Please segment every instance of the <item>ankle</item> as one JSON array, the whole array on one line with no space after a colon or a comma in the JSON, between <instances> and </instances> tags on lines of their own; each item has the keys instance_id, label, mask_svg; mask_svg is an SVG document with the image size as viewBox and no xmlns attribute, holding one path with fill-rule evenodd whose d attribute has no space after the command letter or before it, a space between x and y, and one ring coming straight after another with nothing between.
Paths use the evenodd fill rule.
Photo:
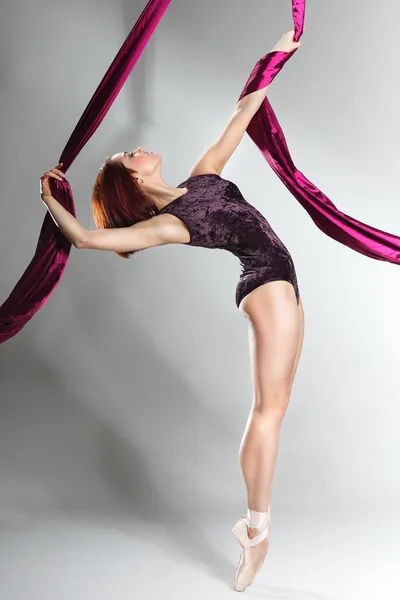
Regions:
<instances>
[{"instance_id":1,"label":"ankle","mask_svg":"<svg viewBox=\"0 0 400 600\"><path fill-rule=\"evenodd\" d=\"M253 539L254 538L261 533L263 533L263 530L247 526L247 534L249 539Z\"/></svg>"},{"instance_id":2,"label":"ankle","mask_svg":"<svg viewBox=\"0 0 400 600\"><path fill-rule=\"evenodd\" d=\"M248 529L251 529L257 533L257 529L260 532L264 531L268 526L270 521L270 506L268 506L268 512L260 512L249 508L247 509L246 522Z\"/></svg>"}]
</instances>

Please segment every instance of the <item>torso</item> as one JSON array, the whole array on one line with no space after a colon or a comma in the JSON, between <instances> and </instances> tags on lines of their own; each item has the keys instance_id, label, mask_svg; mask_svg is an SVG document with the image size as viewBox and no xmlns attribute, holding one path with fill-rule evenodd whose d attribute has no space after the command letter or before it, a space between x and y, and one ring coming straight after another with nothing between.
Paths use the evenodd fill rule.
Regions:
<instances>
[{"instance_id":1,"label":"torso","mask_svg":"<svg viewBox=\"0 0 400 600\"><path fill-rule=\"evenodd\" d=\"M262 214L244 198L237 185L215 173L204 173L197 175L192 175L176 187L188 190L162 208L158 214L171 215L176 222L173 242L202 247L227 250L239 258L243 270L237 289L236 302L240 302L244 295L262 280L286 279L294 283L297 291L297 285L293 262L287 249Z\"/></svg>"},{"instance_id":2,"label":"torso","mask_svg":"<svg viewBox=\"0 0 400 600\"><path fill-rule=\"evenodd\" d=\"M259 244L282 244L265 218L255 207L245 200L236 184L223 178L216 173L206 173L198 175L191 176L176 187L187 190L187 192L176 198L161 209L158 214L167 214L175 217L179 231L185 239L182 243L198 246L226 249L236 254L243 243L247 249L250 245L257 249Z\"/></svg>"},{"instance_id":3,"label":"torso","mask_svg":"<svg viewBox=\"0 0 400 600\"><path fill-rule=\"evenodd\" d=\"M170 203L161 210L159 214L165 215L165 219L169 221L169 226L170 238L167 243L175 243L188 244L190 241L190 232L188 227L184 221L183 221L175 215L168 213L167 207L172 203ZM186 195L189 191L188 187L183 185L190 181L193 178L208 175L213 175L219 176L221 175L217 172L207 168L206 173L202 168L195 167L188 178L176 187L184 186L181 188L187 191L183 194L171 202L174 202L179 198Z\"/></svg>"}]
</instances>

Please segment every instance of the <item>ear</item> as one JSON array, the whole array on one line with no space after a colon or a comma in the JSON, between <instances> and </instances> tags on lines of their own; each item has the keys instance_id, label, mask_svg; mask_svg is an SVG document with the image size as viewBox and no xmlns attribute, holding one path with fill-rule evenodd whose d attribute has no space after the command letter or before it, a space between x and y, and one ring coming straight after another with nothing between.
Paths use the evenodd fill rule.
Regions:
<instances>
[{"instance_id":1,"label":"ear","mask_svg":"<svg viewBox=\"0 0 400 600\"><path fill-rule=\"evenodd\" d=\"M143 179L138 176L139 175L134 174L132 175L139 184L143 184Z\"/></svg>"}]
</instances>

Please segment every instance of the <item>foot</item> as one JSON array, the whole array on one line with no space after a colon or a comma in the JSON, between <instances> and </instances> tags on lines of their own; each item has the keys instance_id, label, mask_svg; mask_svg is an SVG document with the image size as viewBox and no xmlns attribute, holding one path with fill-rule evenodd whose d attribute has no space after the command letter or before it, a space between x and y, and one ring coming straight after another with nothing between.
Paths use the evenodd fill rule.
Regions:
<instances>
[{"instance_id":1,"label":"foot","mask_svg":"<svg viewBox=\"0 0 400 600\"><path fill-rule=\"evenodd\" d=\"M232 531L239 542L241 546L241 555L235 576L234 587L236 591L244 591L253 581L263 564L268 550L269 523L265 530L260 530L251 526L246 517L242 517L236 523Z\"/></svg>"},{"instance_id":2,"label":"foot","mask_svg":"<svg viewBox=\"0 0 400 600\"><path fill-rule=\"evenodd\" d=\"M263 564L268 551L269 543L268 537L263 540L254 546L249 548L253 570L257 573L261 568ZM262 531L258 529L251 527L252 528L247 527L248 538L251 539L262 533Z\"/></svg>"}]
</instances>

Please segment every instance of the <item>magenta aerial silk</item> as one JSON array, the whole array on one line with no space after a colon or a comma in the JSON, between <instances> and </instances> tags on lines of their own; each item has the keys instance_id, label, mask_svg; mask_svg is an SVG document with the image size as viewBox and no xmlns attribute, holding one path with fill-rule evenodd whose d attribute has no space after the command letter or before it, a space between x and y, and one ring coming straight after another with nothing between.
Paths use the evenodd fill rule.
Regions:
<instances>
[{"instance_id":1,"label":"magenta aerial silk","mask_svg":"<svg viewBox=\"0 0 400 600\"><path fill-rule=\"evenodd\" d=\"M258 147L273 170L309 214L315 223L325 234L358 252L374 259L400 264L400 237L390 234L361 222L339 211L329 198L304 176L295 166L291 158L284 135L267 96L248 127L247 132ZM268 85L286 62L297 50L290 53L271 52L259 60L252 72L239 99ZM303 32L305 9L305 0L292 0L294 26L295 30L294 41L298 42Z\"/></svg>"},{"instance_id":2,"label":"magenta aerial silk","mask_svg":"<svg viewBox=\"0 0 400 600\"><path fill-rule=\"evenodd\" d=\"M291 158L284 135L269 101L266 97L246 130L273 170L310 215L316 225L330 237L369 257L394 263L400 264L400 237L385 232L367 225L339 211L334 204L295 167ZM19 332L22 328L44 304L60 280L66 266L71 245L67 238L60 232L49 213L47 212L40 234L35 256L9 297L0 309L0 343L9 339ZM172 0L150 0L130 33L96 91L69 140L60 158L65 173L103 120ZM272 51L259 60L252 72L239 99L270 84L285 63L296 51L289 53ZM72 192L68 182L53 180L52 185L52 195L71 213L75 216ZM305 10L305 0L292 0L293 19L295 32L294 40L298 41L303 33Z\"/></svg>"},{"instance_id":3,"label":"magenta aerial silk","mask_svg":"<svg viewBox=\"0 0 400 600\"><path fill-rule=\"evenodd\" d=\"M34 257L9 297L0 308L0 344L15 336L45 303L59 282L66 267L71 247L71 243L60 231L48 212L43 223ZM144 49L172 0L150 0L122 46L85 110L62 153L60 160L63 164L62 171L66 172L84 146L88 142L103 120ZM67 181L51 180L52 195L71 213L75 216L75 212L72 191Z\"/></svg>"}]
</instances>

